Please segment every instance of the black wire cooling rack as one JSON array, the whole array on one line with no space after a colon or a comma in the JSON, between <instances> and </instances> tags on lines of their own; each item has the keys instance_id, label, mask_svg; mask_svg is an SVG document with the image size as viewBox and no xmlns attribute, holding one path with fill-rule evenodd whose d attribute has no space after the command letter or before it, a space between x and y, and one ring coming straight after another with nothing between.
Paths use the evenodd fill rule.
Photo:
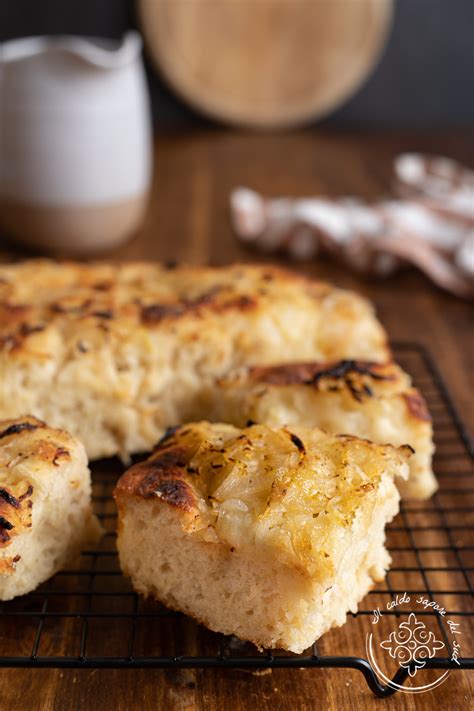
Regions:
<instances>
[{"instance_id":1,"label":"black wire cooling rack","mask_svg":"<svg viewBox=\"0 0 474 711\"><path fill-rule=\"evenodd\" d=\"M392 557L392 567L385 580L363 600L357 615L349 615L346 625L328 633L303 655L258 650L233 638L209 632L186 617L138 597L121 574L115 550L115 508L111 493L122 466L116 461L99 462L93 468L93 493L96 510L107 532L98 549L84 551L76 567L61 572L33 593L2 605L0 609L0 666L38 668L248 668L347 668L361 671L372 691L379 696L389 696L397 687L381 683L366 658L365 643L358 646L354 640L364 640L370 631L374 608L383 609L383 619L388 631L394 627L394 620L404 618L414 610L444 643L444 654L428 659L421 675L440 674L426 670L474 669L474 654L464 647L457 662L451 658L453 636L447 626L447 617L461 627L463 643L472 638L474 614L472 603L474 568L474 474L472 468L472 448L437 369L428 353L417 344L396 344L394 348L397 360L412 376L425 397L433 417L437 451L434 464L440 487L431 501L405 504L388 530L388 544ZM408 669L394 664L390 678L401 686L408 680ZM387 602L400 600L404 593L412 601L387 610ZM426 604L433 601L446 611L446 616Z\"/></svg>"}]
</instances>

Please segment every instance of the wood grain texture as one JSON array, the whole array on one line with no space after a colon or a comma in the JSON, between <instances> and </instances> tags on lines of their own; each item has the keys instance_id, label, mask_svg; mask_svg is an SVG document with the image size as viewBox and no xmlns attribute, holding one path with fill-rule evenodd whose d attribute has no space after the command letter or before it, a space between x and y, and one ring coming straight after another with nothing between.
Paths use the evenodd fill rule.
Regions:
<instances>
[{"instance_id":1,"label":"wood grain texture","mask_svg":"<svg viewBox=\"0 0 474 711\"><path fill-rule=\"evenodd\" d=\"M265 135L219 132L159 136L156 141L156 169L151 203L144 226L137 237L111 256L115 258L179 259L197 263L223 264L235 260L264 260L238 244L231 233L228 211L229 191L238 184L247 185L270 195L357 194L370 198L390 190L391 160L401 150L418 150L446 154L474 166L474 136L471 132L413 133L328 133L323 130L291 134ZM474 700L473 673L455 673L436 691L415 696L399 694L384 701L374 699L359 671L317 670L280 670L257 675L241 671L81 670L0 670L0 709L19 711L32 708L47 711L130 710L212 711L220 709L296 711L318 709L440 709L453 711L470 708ZM473 432L471 306L434 288L424 277L412 271L382 282L366 281L328 260L297 268L360 291L374 300L392 340L416 340L427 346L436 359L462 416ZM321 653L363 653L364 626L358 617L341 629L322 638L319 645ZM22 258L29 255L0 241L0 260ZM46 637L50 650L61 650L65 642L52 635ZM474 639L464 639L466 654L474 655ZM0 627L0 652L7 647L7 634ZM111 641L120 639L121 629L110 628ZM392 585L408 585L408 580L393 578Z\"/></svg>"},{"instance_id":2,"label":"wood grain texture","mask_svg":"<svg viewBox=\"0 0 474 711\"><path fill-rule=\"evenodd\" d=\"M194 107L208 115L226 122L250 126L290 126L322 116L342 103L361 84L376 63L386 37L392 13L391 0L219 0L139 0L139 14L148 49L158 69L177 92Z\"/></svg>"}]
</instances>

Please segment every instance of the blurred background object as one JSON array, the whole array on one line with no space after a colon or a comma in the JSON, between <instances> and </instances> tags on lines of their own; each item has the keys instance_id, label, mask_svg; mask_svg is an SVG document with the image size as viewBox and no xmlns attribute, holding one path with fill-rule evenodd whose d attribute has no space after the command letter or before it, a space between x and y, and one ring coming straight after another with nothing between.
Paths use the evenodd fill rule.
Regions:
<instances>
[{"instance_id":1,"label":"blurred background object","mask_svg":"<svg viewBox=\"0 0 474 711\"><path fill-rule=\"evenodd\" d=\"M474 3L469 0L395 0L392 25L384 51L377 66L361 89L326 120L324 124L341 127L443 127L457 125L468 126L474 124L474 92L471 87L474 62ZM51 34L75 34L118 38L129 28L137 24L135 3L131 0L50 0L3 0L0 4L0 40L21 36ZM153 68L147 67L155 121L159 127L188 127L204 121L172 93ZM359 5L359 0L314 0L314 7L324 6L328 3L346 8ZM265 5L267 0L233 0L239 4L251 8L258 4ZM200 4L203 0L186 0L189 6ZM296 7L301 0L292 0ZM215 6L220 5L220 0L214 0Z\"/></svg>"},{"instance_id":2,"label":"blurred background object","mask_svg":"<svg viewBox=\"0 0 474 711\"><path fill-rule=\"evenodd\" d=\"M409 265L416 266L440 287L462 297L469 298L474 295L474 172L447 158L414 154L402 154L394 161L396 195L389 199L368 202L354 197L327 198L309 197L297 199L279 198L267 199L247 188L237 188L231 195L231 217L237 237L266 253L281 252L295 259L310 259L325 253L337 258L355 271L373 276L388 276Z\"/></svg>"},{"instance_id":3,"label":"blurred background object","mask_svg":"<svg viewBox=\"0 0 474 711\"><path fill-rule=\"evenodd\" d=\"M209 128L209 140L218 135L209 118L238 127L291 129L302 123L321 123L335 142L341 126L367 130L372 138L380 127L473 125L474 121L474 93L472 89L474 4L469 0L396 0L141 0L70 0L67 4L58 0L8 0L1 5L0 146L0 221L3 231L25 244L65 254L88 254L118 245L142 228L151 174L153 152L147 90L141 65L139 28L146 40L148 89L151 95L155 131L154 146L162 129L173 128L185 138L196 126ZM355 256L352 246L342 263L363 272L389 273L402 263L414 263L433 276L433 261L420 246L415 260L411 238L399 255L400 239L376 259L377 269L361 268L374 254L364 237L364 248ZM464 294L465 266L470 263L470 243L466 240L449 255L448 275L436 267L436 281L458 294ZM289 240L283 254L314 252L315 246L335 244L308 230L309 222ZM325 163L320 154L313 153L314 176L346 171L344 161ZM351 215L373 208L361 201L361 182L351 192ZM392 235L385 216L377 230L377 244ZM168 176L155 173L153 201L157 191L166 189ZM328 197L323 189L309 193L322 201L338 200L342 211L341 194ZM285 155L285 168L291 178L296 169L294 155ZM357 242L357 228L349 221L347 246ZM407 145L399 152L417 152L418 145ZM269 229L263 237L283 232L279 222L276 230ZM462 286L450 269L461 269ZM252 178L236 182L255 188ZM180 191L173 199L186 201ZM160 222L159 238L165 239ZM193 160L190 148L186 160Z\"/></svg>"},{"instance_id":4,"label":"blurred background object","mask_svg":"<svg viewBox=\"0 0 474 711\"><path fill-rule=\"evenodd\" d=\"M140 23L150 54L157 68L179 95L204 114L231 124L263 128L292 127L324 116L338 106L360 86L376 63L385 41L392 13L392 0L359 0L355 2L328 0L268 0L252 3L233 0L197 0L138 0Z\"/></svg>"},{"instance_id":5,"label":"blurred background object","mask_svg":"<svg viewBox=\"0 0 474 711\"><path fill-rule=\"evenodd\" d=\"M63 254L87 254L116 246L132 235L143 219L151 175L151 130L147 90L141 62L141 41L137 32L129 32L120 40L73 37L35 37L7 41L1 47L2 72L0 78L1 99L0 110L1 131L0 138L1 175L0 186L0 222L7 233L23 244Z\"/></svg>"}]
</instances>

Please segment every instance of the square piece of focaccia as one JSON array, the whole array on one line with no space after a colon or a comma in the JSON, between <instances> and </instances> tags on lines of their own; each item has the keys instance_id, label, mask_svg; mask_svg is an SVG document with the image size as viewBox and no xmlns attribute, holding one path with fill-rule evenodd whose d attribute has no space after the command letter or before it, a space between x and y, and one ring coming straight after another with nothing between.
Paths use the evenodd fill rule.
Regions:
<instances>
[{"instance_id":1,"label":"square piece of focaccia","mask_svg":"<svg viewBox=\"0 0 474 711\"><path fill-rule=\"evenodd\" d=\"M403 498L425 499L431 496L438 487L432 468L432 456L434 451L432 423L424 399L412 385L409 376L394 363L379 364L361 361L346 361L330 363L297 363L280 366L258 367L240 369L219 382L217 386L210 390L206 416L213 421L224 421L243 427L248 420L277 426L289 425L316 426L332 434L345 433L368 439L380 444L409 445L415 450L409 462L410 472L408 480L397 480Z\"/></svg>"},{"instance_id":2,"label":"square piece of focaccia","mask_svg":"<svg viewBox=\"0 0 474 711\"><path fill-rule=\"evenodd\" d=\"M86 454L82 445L64 431L49 428L42 422L32 417L24 417L14 420L0 421L0 600L8 600L31 591L50 577L78 555L84 545L94 543L100 535L100 527L91 509L91 483Z\"/></svg>"},{"instance_id":3,"label":"square piece of focaccia","mask_svg":"<svg viewBox=\"0 0 474 711\"><path fill-rule=\"evenodd\" d=\"M259 646L301 652L331 627L343 624L349 610L354 611L375 580L382 580L391 559L384 546L386 525L399 511L399 494L393 476L407 476L409 449L383 446L346 436L330 436L315 428L272 428L258 424L241 430L229 425L200 423L186 425L167 435L149 459L130 468L119 481L115 493L119 513L118 548L122 569L132 580L135 589L193 617L211 629L252 641Z\"/></svg>"},{"instance_id":4,"label":"square piece of focaccia","mask_svg":"<svg viewBox=\"0 0 474 711\"><path fill-rule=\"evenodd\" d=\"M84 443L90 459L150 450L168 424L203 418L199 413L202 385L240 365L283 363L300 359L368 358L378 361L386 360L389 352L385 333L368 302L356 294L270 266L233 266L217 268L181 267L171 270L154 263L100 264L59 263L41 260L0 266L0 418L14 417L29 413L72 433Z\"/></svg>"}]
</instances>

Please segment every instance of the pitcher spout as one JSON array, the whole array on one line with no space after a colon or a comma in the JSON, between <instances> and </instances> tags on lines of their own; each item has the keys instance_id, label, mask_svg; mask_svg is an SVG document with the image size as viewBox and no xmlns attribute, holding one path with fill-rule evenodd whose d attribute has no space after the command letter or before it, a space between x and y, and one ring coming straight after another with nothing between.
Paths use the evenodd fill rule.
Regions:
<instances>
[{"instance_id":1,"label":"pitcher spout","mask_svg":"<svg viewBox=\"0 0 474 711\"><path fill-rule=\"evenodd\" d=\"M0 45L0 58L2 63L11 63L31 58L35 56L58 51L70 54L95 67L111 70L119 69L132 63L140 55L142 44L140 36L136 31L130 31L125 34L122 39L117 40L92 37L60 36L45 37L30 37L6 42Z\"/></svg>"}]
</instances>

